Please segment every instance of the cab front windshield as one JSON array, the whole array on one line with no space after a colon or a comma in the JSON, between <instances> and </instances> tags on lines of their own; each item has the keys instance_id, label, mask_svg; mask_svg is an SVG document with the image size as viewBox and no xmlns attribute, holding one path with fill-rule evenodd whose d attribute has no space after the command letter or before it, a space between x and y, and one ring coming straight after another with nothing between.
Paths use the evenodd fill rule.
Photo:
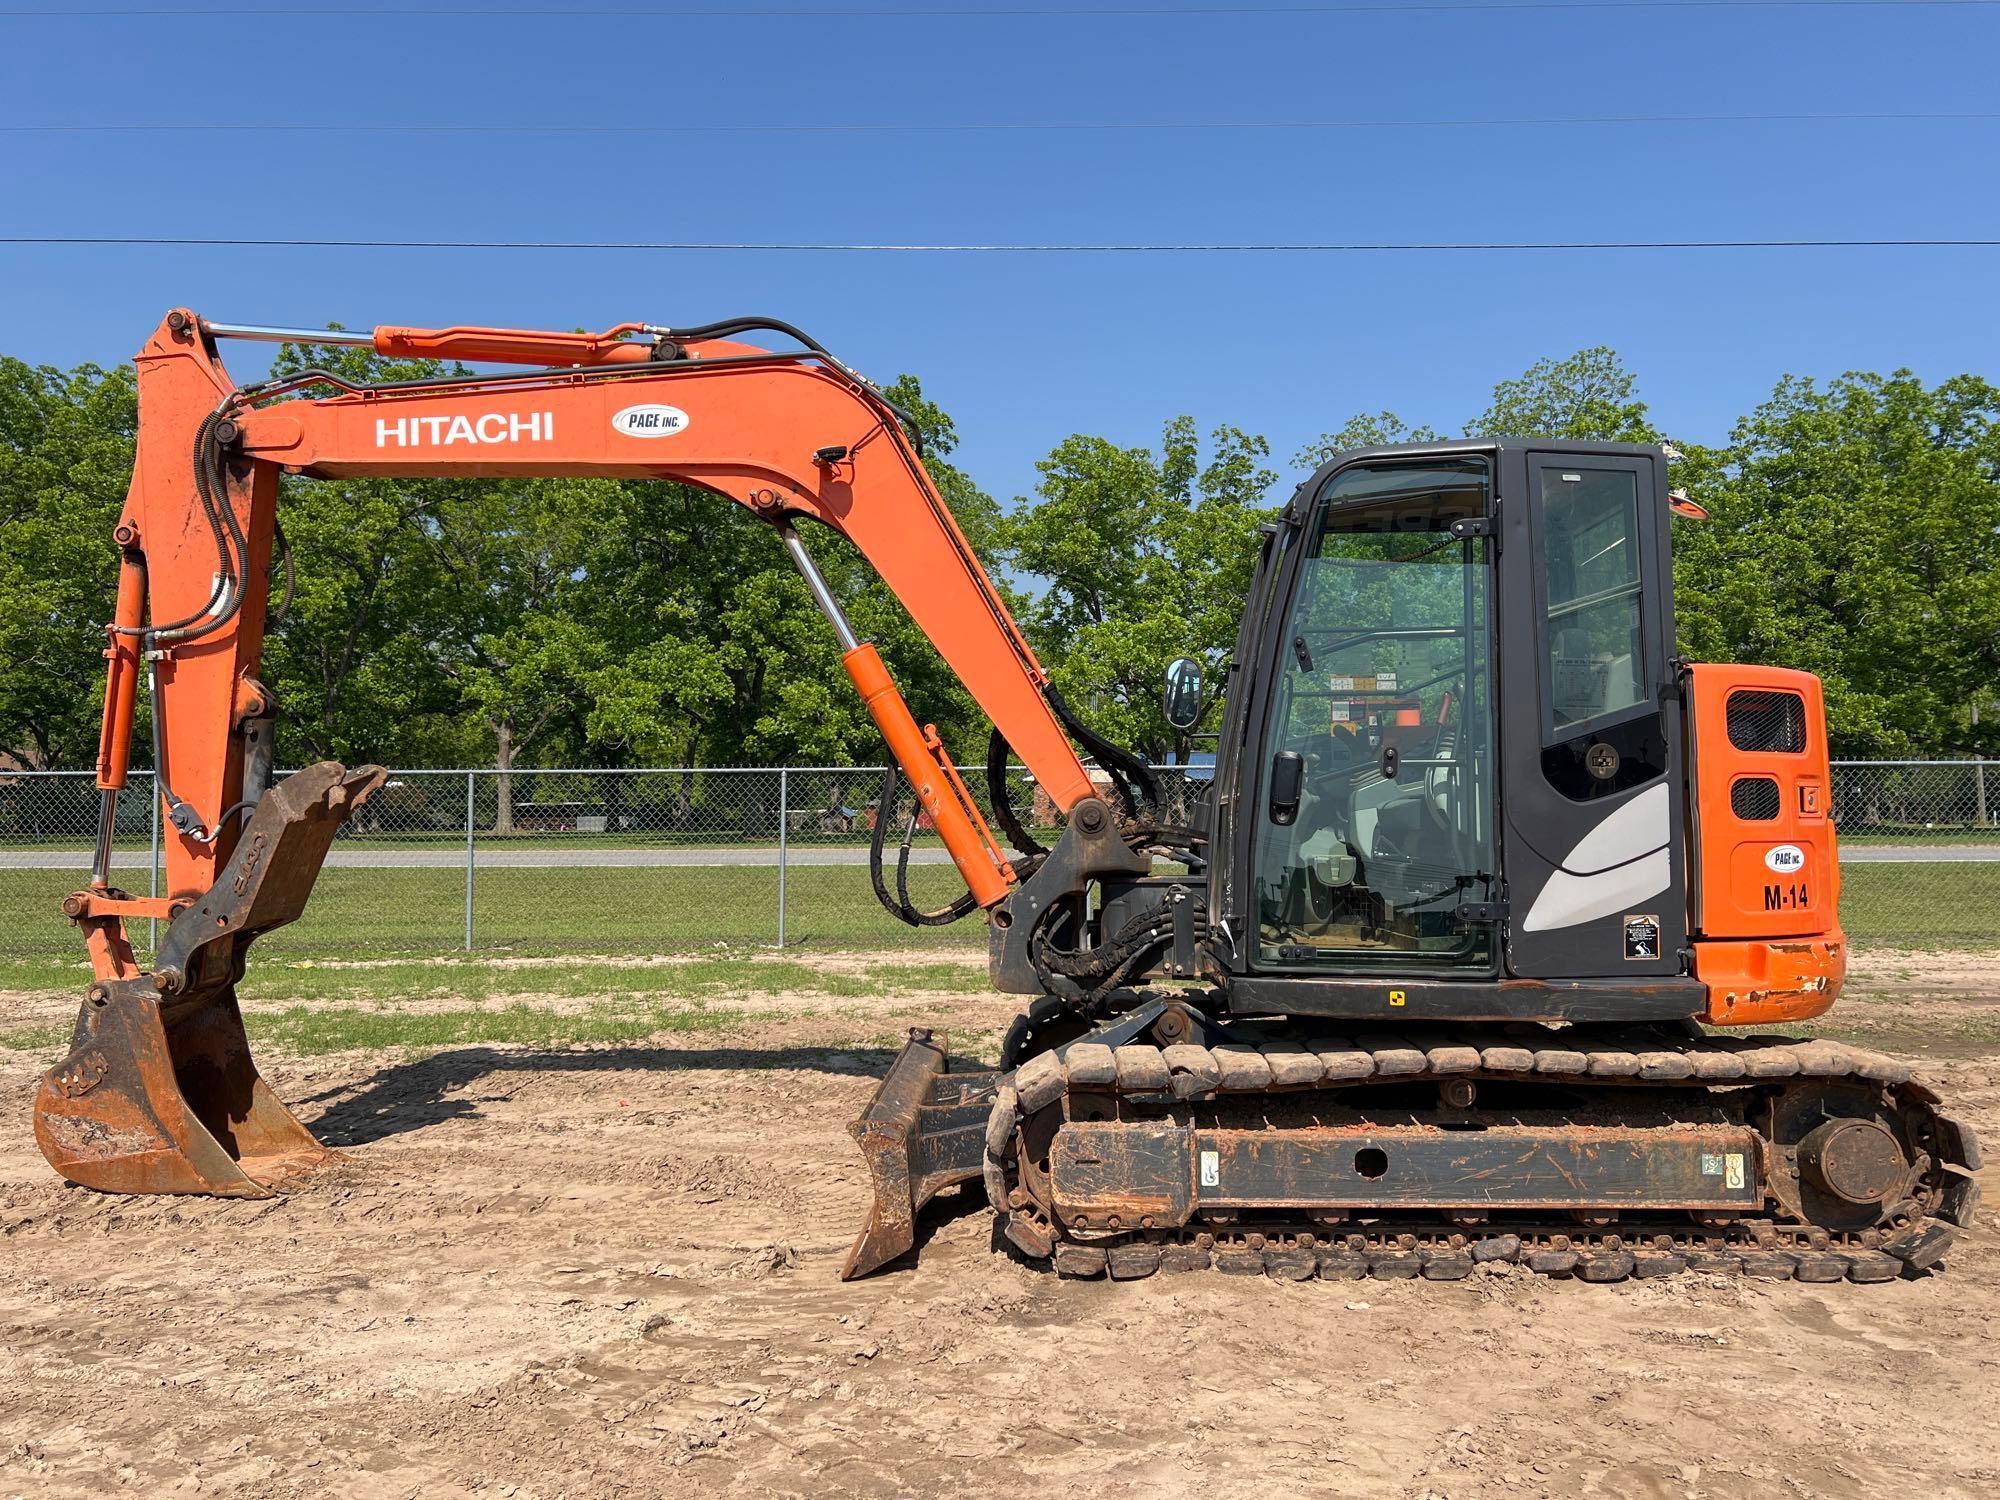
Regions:
<instances>
[{"instance_id":1,"label":"cab front windshield","mask_svg":"<svg viewBox=\"0 0 2000 1500\"><path fill-rule=\"evenodd\" d=\"M1255 865L1260 962L1278 968L1491 965L1491 926L1461 919L1460 907L1494 900L1488 539L1452 535L1452 523L1488 514L1489 469L1483 458L1353 465L1331 476L1319 496L1282 641L1266 739L1266 790L1258 811ZM1304 774L1296 813L1272 803L1273 757L1287 750L1302 758Z\"/></svg>"}]
</instances>

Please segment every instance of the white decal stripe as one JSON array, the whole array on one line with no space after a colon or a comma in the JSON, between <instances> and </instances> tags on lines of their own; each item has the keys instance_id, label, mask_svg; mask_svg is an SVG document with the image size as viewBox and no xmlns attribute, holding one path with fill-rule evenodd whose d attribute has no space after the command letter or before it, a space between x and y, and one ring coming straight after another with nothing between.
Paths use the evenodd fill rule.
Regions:
<instances>
[{"instance_id":1,"label":"white decal stripe","mask_svg":"<svg viewBox=\"0 0 2000 1500\"><path fill-rule=\"evenodd\" d=\"M1663 782L1607 815L1583 837L1560 863L1564 870L1580 875L1608 870L1665 847L1669 841L1670 798Z\"/></svg>"},{"instance_id":2,"label":"white decal stripe","mask_svg":"<svg viewBox=\"0 0 2000 1500\"><path fill-rule=\"evenodd\" d=\"M1566 928L1624 911L1668 889L1671 879L1670 853L1664 846L1636 860L1599 873L1578 876L1559 869L1551 874L1522 924L1522 931L1531 932Z\"/></svg>"}]
</instances>

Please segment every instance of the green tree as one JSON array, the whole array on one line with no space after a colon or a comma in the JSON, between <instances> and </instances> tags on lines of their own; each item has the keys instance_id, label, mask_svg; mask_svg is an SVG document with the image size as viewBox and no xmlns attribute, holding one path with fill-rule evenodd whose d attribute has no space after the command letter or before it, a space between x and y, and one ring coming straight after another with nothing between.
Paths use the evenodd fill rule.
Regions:
<instances>
[{"instance_id":1,"label":"green tree","mask_svg":"<svg viewBox=\"0 0 2000 1500\"><path fill-rule=\"evenodd\" d=\"M281 701L281 757L502 764L873 760L880 739L840 672L838 648L767 525L722 498L680 485L599 480L417 480L285 481L280 509L296 582L269 633L265 673ZM1674 472L1716 519L1677 528L1681 644L1694 656L1800 665L1825 679L1837 751L1854 754L1998 752L1990 685L2000 676L2000 428L1993 385L1966 375L1932 387L1901 373L1784 381L1722 448L1691 447ZM1233 638L1274 476L1264 439L1225 425L1202 442L1191 418L1169 422L1157 453L1079 434L1042 461L1036 502L1007 515L950 460L957 440L950 418L907 376L889 391L927 433L929 471L1068 698L1110 736L1160 756L1172 740L1157 707L1163 665L1182 651L1220 657ZM129 480L137 410L130 370L36 368L0 358L0 746L37 764L86 765L96 733L103 633L118 564L109 536ZM1633 377L1609 349L1543 361L1498 386L1471 433L1655 441ZM876 641L920 718L937 722L961 758L977 758L985 724L966 693L854 548L816 530L807 540L861 632ZM280 373L320 364L361 382L446 374L441 366L319 347L280 352ZM1380 411L1358 416L1299 452L1302 467L1353 447L1438 436ZM1032 585L1017 592L1003 563Z\"/></svg>"},{"instance_id":2,"label":"green tree","mask_svg":"<svg viewBox=\"0 0 2000 1500\"><path fill-rule=\"evenodd\" d=\"M634 482L621 485L618 508L599 518L582 566L592 582L585 604L610 647L605 663L589 679L588 739L603 750L684 764L871 761L882 755L879 733L847 682L837 642L770 527L720 496L684 486ZM854 547L824 528L806 526L801 534L860 635L874 641L920 720L935 722L954 748L973 749L981 722L968 694ZM974 549L991 568L998 562L999 509L949 458L957 439L949 419L907 375L887 389L926 431L926 465Z\"/></svg>"},{"instance_id":3,"label":"green tree","mask_svg":"<svg viewBox=\"0 0 2000 1500\"><path fill-rule=\"evenodd\" d=\"M1226 424L1211 432L1209 462L1196 473L1192 490L1183 483L1164 487L1166 552L1173 561L1192 634L1188 649L1218 657L1233 645L1240 615L1252 581L1256 552L1255 528L1272 514L1271 490L1281 477L1267 466L1270 450L1266 438ZM1184 453L1191 467L1198 454L1194 421L1184 415L1168 425L1163 444L1167 463Z\"/></svg>"},{"instance_id":4,"label":"green tree","mask_svg":"<svg viewBox=\"0 0 2000 1500\"><path fill-rule=\"evenodd\" d=\"M480 482L427 479L287 479L282 480L278 508L294 586L287 605L280 589L265 647L264 677L278 696L280 763L333 759L413 766L478 763L488 755L488 738L467 715L463 689L453 678L439 637L458 605L433 545L440 514L479 491ZM447 372L435 362L386 360L363 348L285 346L280 349L272 373L283 376L318 367L357 383L427 378Z\"/></svg>"},{"instance_id":5,"label":"green tree","mask_svg":"<svg viewBox=\"0 0 2000 1500\"><path fill-rule=\"evenodd\" d=\"M1612 349L1599 345L1560 359L1541 359L1519 376L1497 382L1487 408L1464 425L1465 436L1557 438L1562 440L1656 442L1661 438L1647 417L1647 407L1636 396L1636 378ZM1427 425L1410 425L1392 411L1360 414L1302 447L1294 459L1295 467L1311 470L1337 454L1372 445L1436 441L1444 435Z\"/></svg>"},{"instance_id":6,"label":"green tree","mask_svg":"<svg viewBox=\"0 0 2000 1500\"><path fill-rule=\"evenodd\" d=\"M1312 471L1337 454L1364 447L1399 443L1436 441L1441 435L1427 425L1410 426L1394 413L1386 410L1373 414L1357 414L1339 429L1324 433L1300 449L1293 459L1294 467Z\"/></svg>"},{"instance_id":7,"label":"green tree","mask_svg":"<svg viewBox=\"0 0 2000 1500\"><path fill-rule=\"evenodd\" d=\"M1070 437L1039 463L1038 502L1019 509L1008 524L1014 565L1042 584L1025 611L1030 636L1062 695L1100 732L1160 760L1175 739L1159 708L1164 669L1175 656L1196 653L1217 661L1233 641L1254 558L1255 525L1269 512L1266 493L1279 477L1267 467L1268 442L1231 426L1214 429L1204 464L1192 418L1180 417L1165 427L1161 456L1082 434Z\"/></svg>"},{"instance_id":8,"label":"green tree","mask_svg":"<svg viewBox=\"0 0 2000 1500\"><path fill-rule=\"evenodd\" d=\"M871 764L884 758L879 732L847 681L838 644L770 526L723 497L687 486L635 481L614 485L615 502L595 515L578 566L589 587L571 591L568 606L604 643L600 664L583 677L580 698L588 704L579 735L562 741L567 751L597 764ZM965 690L859 553L835 534L808 524L801 535L860 635L874 642L920 721L934 722L961 760L984 752L984 722ZM949 461L957 439L949 419L907 375L887 389L926 433L926 465L974 548L991 569L997 561L998 506ZM675 791L666 816L686 822L695 815L691 775ZM840 784L816 788L837 803L855 801L869 790ZM773 809L745 806L746 825L763 830Z\"/></svg>"},{"instance_id":9,"label":"green tree","mask_svg":"<svg viewBox=\"0 0 2000 1500\"><path fill-rule=\"evenodd\" d=\"M111 536L130 481L136 418L135 386L129 368L106 371L88 364L66 371L0 357L0 745L43 767L90 765L99 728L105 622L110 618L120 556Z\"/></svg>"},{"instance_id":10,"label":"green tree","mask_svg":"<svg viewBox=\"0 0 2000 1500\"><path fill-rule=\"evenodd\" d=\"M496 828L509 827L512 772L537 763L665 761L690 764L872 759L881 753L874 725L845 683L837 645L770 528L724 498L681 484L595 479L476 481L422 479L291 483L284 502L300 582L293 614L273 635L273 669L282 698L305 709L300 736L318 753L488 760L502 771ZM968 697L851 546L818 531L808 541L860 630L875 640L921 716L966 739L976 718ZM977 551L994 558L999 508L948 460L957 438L949 418L906 376L889 393L925 430L929 469ZM364 351L284 350L279 371L332 362L352 381L423 378L449 372L431 363L386 361Z\"/></svg>"},{"instance_id":11,"label":"green tree","mask_svg":"<svg viewBox=\"0 0 2000 1500\"><path fill-rule=\"evenodd\" d=\"M1768 663L1811 670L1824 680L1834 750L1848 756L1991 753L2000 748L1992 722L1975 723L1974 706L1990 701L2000 672L2000 389L1967 375L1928 388L1907 370L1892 375L1848 374L1826 384L1787 376L1768 401L1739 423L1726 450L1695 450L1676 471L1713 519L1676 527L1676 588L1683 649L1698 659Z\"/></svg>"},{"instance_id":12,"label":"green tree","mask_svg":"<svg viewBox=\"0 0 2000 1500\"><path fill-rule=\"evenodd\" d=\"M443 671L487 733L496 776L495 832L513 831L513 773L570 734L570 752L589 715L588 684L617 647L602 630L603 616L585 604L597 581L589 565L591 543L619 497L617 484L589 477L477 483L446 495L425 528L431 569L444 585L433 641Z\"/></svg>"},{"instance_id":13,"label":"green tree","mask_svg":"<svg viewBox=\"0 0 2000 1500\"><path fill-rule=\"evenodd\" d=\"M1466 425L1467 436L1534 437L1584 441L1658 442L1659 435L1646 416L1647 406L1635 396L1636 380L1612 349L1598 345L1562 359L1541 359L1520 376L1497 383L1489 407Z\"/></svg>"}]
</instances>

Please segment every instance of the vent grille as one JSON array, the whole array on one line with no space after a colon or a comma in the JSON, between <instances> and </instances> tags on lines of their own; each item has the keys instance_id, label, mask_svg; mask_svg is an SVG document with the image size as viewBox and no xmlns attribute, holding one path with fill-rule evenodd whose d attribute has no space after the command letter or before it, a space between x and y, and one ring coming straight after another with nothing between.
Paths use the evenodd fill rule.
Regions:
<instances>
[{"instance_id":1,"label":"vent grille","mask_svg":"<svg viewBox=\"0 0 2000 1500\"><path fill-rule=\"evenodd\" d=\"M1731 786L1731 800L1732 810L1738 818L1747 821L1770 821L1778 816L1781 802L1779 785L1773 778L1740 778Z\"/></svg>"},{"instance_id":2,"label":"vent grille","mask_svg":"<svg viewBox=\"0 0 2000 1500\"><path fill-rule=\"evenodd\" d=\"M1802 753L1805 748L1805 711L1802 696L1784 691L1743 690L1732 693L1727 700L1726 717L1729 742L1739 751L1775 753Z\"/></svg>"}]
</instances>

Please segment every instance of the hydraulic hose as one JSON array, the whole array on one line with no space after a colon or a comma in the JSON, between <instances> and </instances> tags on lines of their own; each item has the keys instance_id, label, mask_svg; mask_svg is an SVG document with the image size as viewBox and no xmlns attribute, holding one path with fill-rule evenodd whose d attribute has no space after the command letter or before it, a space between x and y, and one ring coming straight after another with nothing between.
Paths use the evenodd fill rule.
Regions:
<instances>
[{"instance_id":1,"label":"hydraulic hose","mask_svg":"<svg viewBox=\"0 0 2000 1500\"><path fill-rule=\"evenodd\" d=\"M997 724L989 736L986 770L989 799L996 819L1015 850L1030 857L1023 867L1017 867L1017 874L1024 881L1048 850L1029 833L1012 802L1007 780L1011 748Z\"/></svg>"},{"instance_id":2,"label":"hydraulic hose","mask_svg":"<svg viewBox=\"0 0 2000 1500\"><path fill-rule=\"evenodd\" d=\"M1120 795L1127 818L1137 818L1142 804L1151 812L1159 807L1159 792L1148 761L1110 741L1081 721L1069 707L1053 682L1044 682L1043 693L1052 710L1067 731L1092 754L1111 778Z\"/></svg>"},{"instance_id":3,"label":"hydraulic hose","mask_svg":"<svg viewBox=\"0 0 2000 1500\"><path fill-rule=\"evenodd\" d=\"M231 552L231 541L242 542L232 509L225 502L217 504L215 478L220 471L214 436L228 402L206 417L195 435L192 463L198 498L217 552L216 581L208 601L196 612L165 624L131 626L111 625L113 633L143 637L149 645L196 638L213 631L232 617L240 600L240 588L233 588L242 573L237 558L248 554L245 546L240 554ZM212 622L196 629L202 621Z\"/></svg>"},{"instance_id":4,"label":"hydraulic hose","mask_svg":"<svg viewBox=\"0 0 2000 1500\"><path fill-rule=\"evenodd\" d=\"M1173 942L1174 915L1164 907L1139 914L1108 939L1093 948L1066 952L1052 947L1047 932L1062 907L1052 904L1040 917L1030 940L1030 956L1048 992L1065 997L1084 1019L1101 1016L1112 994L1139 973L1160 949ZM1200 921L1206 908L1198 904L1196 918Z\"/></svg>"},{"instance_id":5,"label":"hydraulic hose","mask_svg":"<svg viewBox=\"0 0 2000 1500\"><path fill-rule=\"evenodd\" d=\"M950 925L978 909L975 896L969 890L945 907L927 912L916 907L909 896L907 875L918 813L914 806L906 825L897 862L896 894L891 896L883 876L887 828L895 813L902 776L900 768L893 760L885 766L871 831L870 856L870 878L876 897L887 911L908 925L918 927Z\"/></svg>"},{"instance_id":6,"label":"hydraulic hose","mask_svg":"<svg viewBox=\"0 0 2000 1500\"><path fill-rule=\"evenodd\" d=\"M151 658L152 733L155 775L173 828L200 843L213 843L238 813L247 813L254 805L243 801L221 812L212 828L205 829L191 805L173 791L164 752L164 703L159 688L158 646L201 639L225 627L243 608L248 568L248 544L229 498L222 429L238 398L233 393L205 418L196 434L192 462L196 492L217 553L216 583L203 609L177 620L150 626L111 625L115 633L138 636ZM291 563L289 547L285 548L286 608L291 601Z\"/></svg>"}]
</instances>

